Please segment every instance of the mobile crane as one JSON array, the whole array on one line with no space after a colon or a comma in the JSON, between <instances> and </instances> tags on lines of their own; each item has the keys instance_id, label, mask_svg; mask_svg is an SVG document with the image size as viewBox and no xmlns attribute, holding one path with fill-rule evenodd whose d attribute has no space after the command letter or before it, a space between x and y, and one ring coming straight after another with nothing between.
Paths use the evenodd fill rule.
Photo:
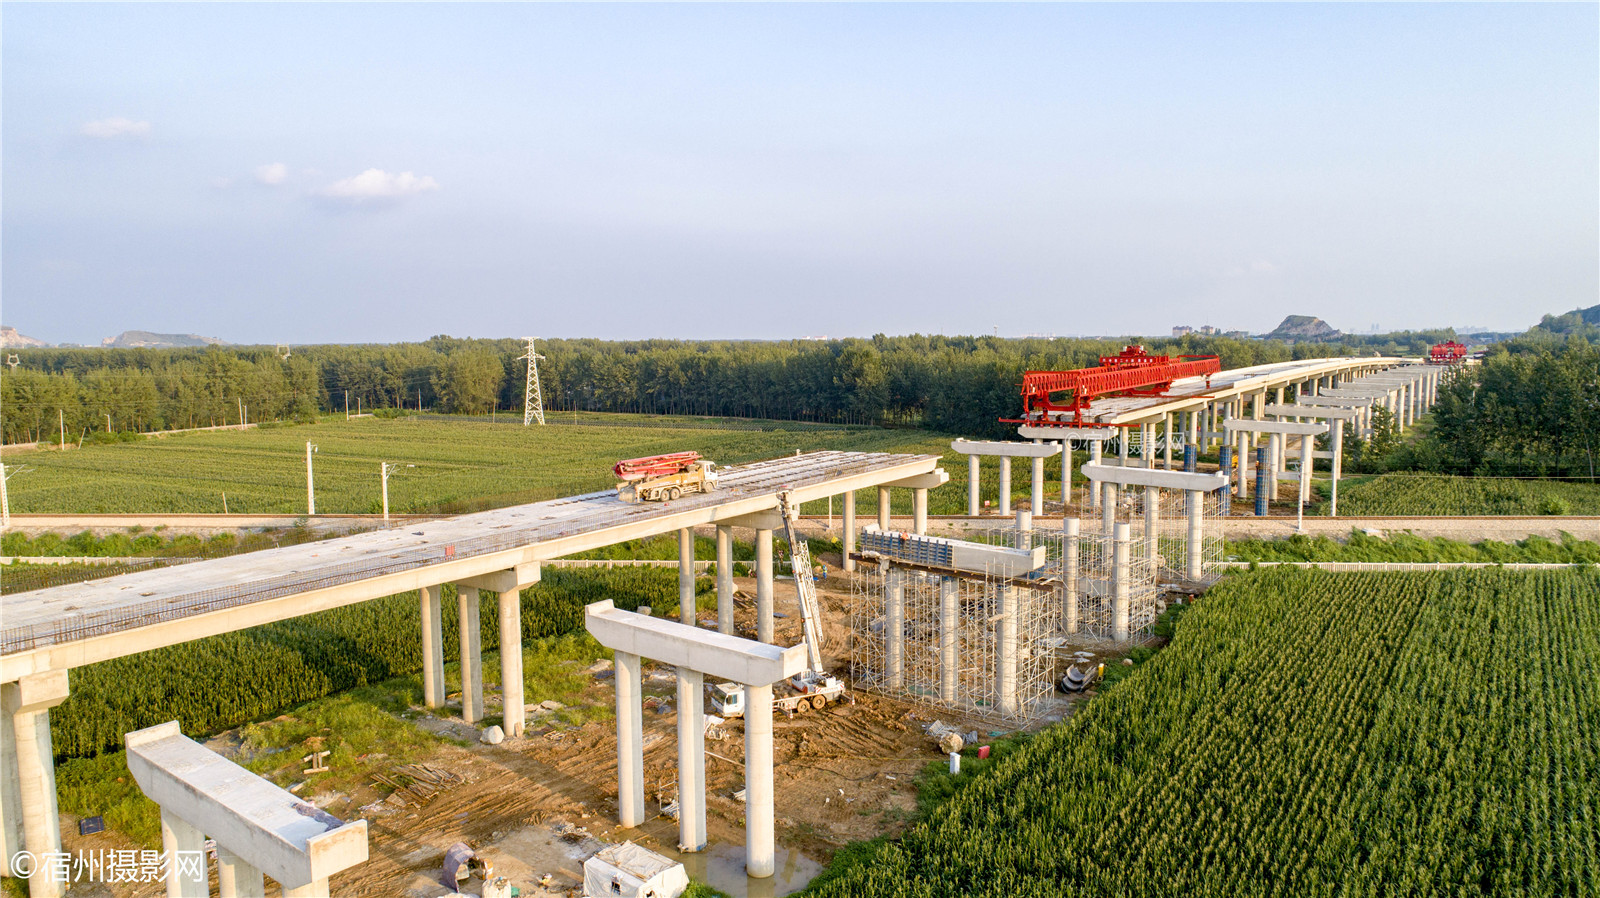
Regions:
<instances>
[{"instance_id":1,"label":"mobile crane","mask_svg":"<svg viewBox=\"0 0 1600 898\"><path fill-rule=\"evenodd\" d=\"M808 546L796 533L795 523L799 508L792 506L790 492L786 490L778 495L787 540L789 544L801 615L804 643L807 649L808 668L788 680L789 694L773 696L773 708L788 715L824 709L829 702L845 696L845 687L841 680L826 673L821 654L820 611ZM745 711L743 685L735 683L721 683L710 687L712 708L717 715L726 718L742 717Z\"/></svg>"}]
</instances>

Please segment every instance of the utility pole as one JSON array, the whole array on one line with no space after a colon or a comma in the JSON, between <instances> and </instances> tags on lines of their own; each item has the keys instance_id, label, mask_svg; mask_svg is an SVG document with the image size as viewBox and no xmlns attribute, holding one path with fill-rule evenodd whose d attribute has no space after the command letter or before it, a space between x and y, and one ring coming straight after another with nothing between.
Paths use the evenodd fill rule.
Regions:
<instances>
[{"instance_id":1,"label":"utility pole","mask_svg":"<svg viewBox=\"0 0 1600 898\"><path fill-rule=\"evenodd\" d=\"M545 425L542 403L542 396L536 362L544 357L535 352L535 338L527 336L527 347L526 354L518 359L527 359L528 365L525 392L525 404L524 427L536 419L541 426Z\"/></svg>"},{"instance_id":2,"label":"utility pole","mask_svg":"<svg viewBox=\"0 0 1600 898\"><path fill-rule=\"evenodd\" d=\"M348 407L349 391L345 389L344 394L344 409L346 416L347 420L349 420L349 411Z\"/></svg>"},{"instance_id":3,"label":"utility pole","mask_svg":"<svg viewBox=\"0 0 1600 898\"><path fill-rule=\"evenodd\" d=\"M58 420L60 428L60 450L63 451L66 449L64 424L64 410L58 408Z\"/></svg>"},{"instance_id":4,"label":"utility pole","mask_svg":"<svg viewBox=\"0 0 1600 898\"><path fill-rule=\"evenodd\" d=\"M8 476L5 472L3 461L0 461L0 529L8 528L10 524L9 511L9 504L6 483Z\"/></svg>"},{"instance_id":5,"label":"utility pole","mask_svg":"<svg viewBox=\"0 0 1600 898\"><path fill-rule=\"evenodd\" d=\"M380 470L382 489L382 512L385 525L389 523L389 513L388 490L389 473L391 469L401 467L401 465L384 462L380 462ZM415 464L405 464L405 468L414 468Z\"/></svg>"},{"instance_id":6,"label":"utility pole","mask_svg":"<svg viewBox=\"0 0 1600 898\"><path fill-rule=\"evenodd\" d=\"M107 433L112 433L112 425L110 413L106 413L105 415L107 422Z\"/></svg>"},{"instance_id":7,"label":"utility pole","mask_svg":"<svg viewBox=\"0 0 1600 898\"><path fill-rule=\"evenodd\" d=\"M312 456L317 451L317 447L309 441L306 444L306 465L308 508L308 516L316 514L315 505Z\"/></svg>"},{"instance_id":8,"label":"utility pole","mask_svg":"<svg viewBox=\"0 0 1600 898\"><path fill-rule=\"evenodd\" d=\"M243 429L244 419L244 413L242 401L242 397L236 397L238 405L239 414L241 421L241 429Z\"/></svg>"}]
</instances>

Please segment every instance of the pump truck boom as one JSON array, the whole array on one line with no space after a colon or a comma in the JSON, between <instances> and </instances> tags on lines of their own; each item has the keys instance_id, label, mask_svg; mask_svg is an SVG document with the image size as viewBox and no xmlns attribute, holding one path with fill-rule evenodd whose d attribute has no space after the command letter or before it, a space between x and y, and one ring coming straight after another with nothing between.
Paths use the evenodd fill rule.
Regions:
<instances>
[{"instance_id":1,"label":"pump truck boom","mask_svg":"<svg viewBox=\"0 0 1600 898\"><path fill-rule=\"evenodd\" d=\"M612 469L620 481L617 488L619 498L630 502L663 500L672 501L687 493L708 492L715 489L718 476L713 462L701 458L698 452L688 451L619 461Z\"/></svg>"},{"instance_id":2,"label":"pump truck boom","mask_svg":"<svg viewBox=\"0 0 1600 898\"><path fill-rule=\"evenodd\" d=\"M807 649L808 668L788 680L790 693L773 697L774 709L790 714L825 708L828 703L845 695L844 684L838 678L827 675L821 653L820 609L808 546L796 533L795 522L799 508L792 506L790 492L785 490L778 495L787 540L789 544L800 610L804 643ZM744 690L738 683L722 683L711 687L711 702L716 714L725 718L742 717L744 713Z\"/></svg>"}]
</instances>

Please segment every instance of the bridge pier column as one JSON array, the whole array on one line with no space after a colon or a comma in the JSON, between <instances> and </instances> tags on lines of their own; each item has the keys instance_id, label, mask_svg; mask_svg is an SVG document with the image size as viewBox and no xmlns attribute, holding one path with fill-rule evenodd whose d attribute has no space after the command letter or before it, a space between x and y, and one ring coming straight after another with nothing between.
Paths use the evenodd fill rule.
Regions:
<instances>
[{"instance_id":1,"label":"bridge pier column","mask_svg":"<svg viewBox=\"0 0 1600 898\"><path fill-rule=\"evenodd\" d=\"M773 613L774 609L773 564L773 531L769 529L756 529L755 533L757 594L756 599L756 617L757 641L772 645L774 638Z\"/></svg>"},{"instance_id":2,"label":"bridge pier column","mask_svg":"<svg viewBox=\"0 0 1600 898\"><path fill-rule=\"evenodd\" d=\"M919 535L926 535L927 528L928 506L928 490L923 488L914 488L913 493L913 532Z\"/></svg>"},{"instance_id":3,"label":"bridge pier column","mask_svg":"<svg viewBox=\"0 0 1600 898\"><path fill-rule=\"evenodd\" d=\"M856 568L856 562L851 556L856 546L856 504L854 491L848 491L844 494L843 521L843 568L847 573L854 572Z\"/></svg>"},{"instance_id":4,"label":"bridge pier column","mask_svg":"<svg viewBox=\"0 0 1600 898\"><path fill-rule=\"evenodd\" d=\"M37 873L27 880L31 898L57 898L65 892L65 882L51 881L43 867L47 855L61 852L60 825L48 712L68 697L67 671L63 670L30 675L12 683L0 684L0 713L10 725L5 728L12 739L0 753L0 795L4 800L3 815L8 863L12 854L25 848L41 865Z\"/></svg>"},{"instance_id":5,"label":"bridge pier column","mask_svg":"<svg viewBox=\"0 0 1600 898\"><path fill-rule=\"evenodd\" d=\"M1031 478L1030 511L1033 516L1043 515L1044 478L1044 457L1035 456L1031 460ZM1041 444L1043 440L1035 439L1034 444Z\"/></svg>"},{"instance_id":6,"label":"bridge pier column","mask_svg":"<svg viewBox=\"0 0 1600 898\"><path fill-rule=\"evenodd\" d=\"M217 859L219 898L251 898L265 894L263 873L220 844L216 846Z\"/></svg>"},{"instance_id":7,"label":"bridge pier column","mask_svg":"<svg viewBox=\"0 0 1600 898\"><path fill-rule=\"evenodd\" d=\"M972 453L968 458L968 494L967 515L973 517L978 516L980 512L980 485L981 479L980 456Z\"/></svg>"},{"instance_id":8,"label":"bridge pier column","mask_svg":"<svg viewBox=\"0 0 1600 898\"><path fill-rule=\"evenodd\" d=\"M425 707L438 708L445 706L444 660L442 638L442 611L441 586L422 586L419 591L423 686Z\"/></svg>"},{"instance_id":9,"label":"bridge pier column","mask_svg":"<svg viewBox=\"0 0 1600 898\"><path fill-rule=\"evenodd\" d=\"M997 503L997 512L1003 518L1010 517L1011 493L1011 459L1007 456L1000 456L999 461L999 493Z\"/></svg>"},{"instance_id":10,"label":"bridge pier column","mask_svg":"<svg viewBox=\"0 0 1600 898\"><path fill-rule=\"evenodd\" d=\"M619 823L626 827L636 827L644 823L644 794L642 740L642 707L641 660L639 655L620 651L614 651L617 735L618 739L618 807Z\"/></svg>"},{"instance_id":11,"label":"bridge pier column","mask_svg":"<svg viewBox=\"0 0 1600 898\"><path fill-rule=\"evenodd\" d=\"M773 686L745 685L745 738L746 856L747 875L752 878L769 878L775 873L775 826L773 796Z\"/></svg>"},{"instance_id":12,"label":"bridge pier column","mask_svg":"<svg viewBox=\"0 0 1600 898\"><path fill-rule=\"evenodd\" d=\"M479 724L484 716L481 637L480 594L478 588L458 584L459 638L460 665L462 688L462 717L465 722L475 725Z\"/></svg>"},{"instance_id":13,"label":"bridge pier column","mask_svg":"<svg viewBox=\"0 0 1600 898\"><path fill-rule=\"evenodd\" d=\"M678 578L680 613L680 622L690 626L697 626L694 557L694 536L691 528L680 528L678 532L679 567Z\"/></svg>"},{"instance_id":14,"label":"bridge pier column","mask_svg":"<svg viewBox=\"0 0 1600 898\"><path fill-rule=\"evenodd\" d=\"M734 632L734 599L732 549L732 533L729 527L718 525L716 529L717 603L718 631L731 636Z\"/></svg>"},{"instance_id":15,"label":"bridge pier column","mask_svg":"<svg viewBox=\"0 0 1600 898\"><path fill-rule=\"evenodd\" d=\"M525 710L520 598L520 588L515 588L498 593L498 608L500 640L501 681L503 713L502 729L507 737L521 736L525 728ZM617 676L622 677L619 669Z\"/></svg>"},{"instance_id":16,"label":"bridge pier column","mask_svg":"<svg viewBox=\"0 0 1600 898\"><path fill-rule=\"evenodd\" d=\"M885 486L879 486L877 490L877 522L880 530L889 530L891 525L892 498L890 488Z\"/></svg>"}]
</instances>

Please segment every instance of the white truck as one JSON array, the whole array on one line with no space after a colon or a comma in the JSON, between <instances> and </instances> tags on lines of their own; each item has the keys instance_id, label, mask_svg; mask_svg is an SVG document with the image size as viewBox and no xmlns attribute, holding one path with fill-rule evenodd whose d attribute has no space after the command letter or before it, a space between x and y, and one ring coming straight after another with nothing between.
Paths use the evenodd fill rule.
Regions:
<instances>
[{"instance_id":1,"label":"white truck","mask_svg":"<svg viewBox=\"0 0 1600 898\"><path fill-rule=\"evenodd\" d=\"M801 613L803 634L808 656L808 669L786 680L790 693L779 695L775 689L773 708L788 715L826 708L828 703L847 696L842 680L827 674L822 663L820 641L820 613L807 543L797 538L793 521L799 510L790 506L789 492L778 494L789 546ZM721 683L709 687L711 705L717 715L727 718L743 717L745 710L743 685L735 683Z\"/></svg>"}]
</instances>

